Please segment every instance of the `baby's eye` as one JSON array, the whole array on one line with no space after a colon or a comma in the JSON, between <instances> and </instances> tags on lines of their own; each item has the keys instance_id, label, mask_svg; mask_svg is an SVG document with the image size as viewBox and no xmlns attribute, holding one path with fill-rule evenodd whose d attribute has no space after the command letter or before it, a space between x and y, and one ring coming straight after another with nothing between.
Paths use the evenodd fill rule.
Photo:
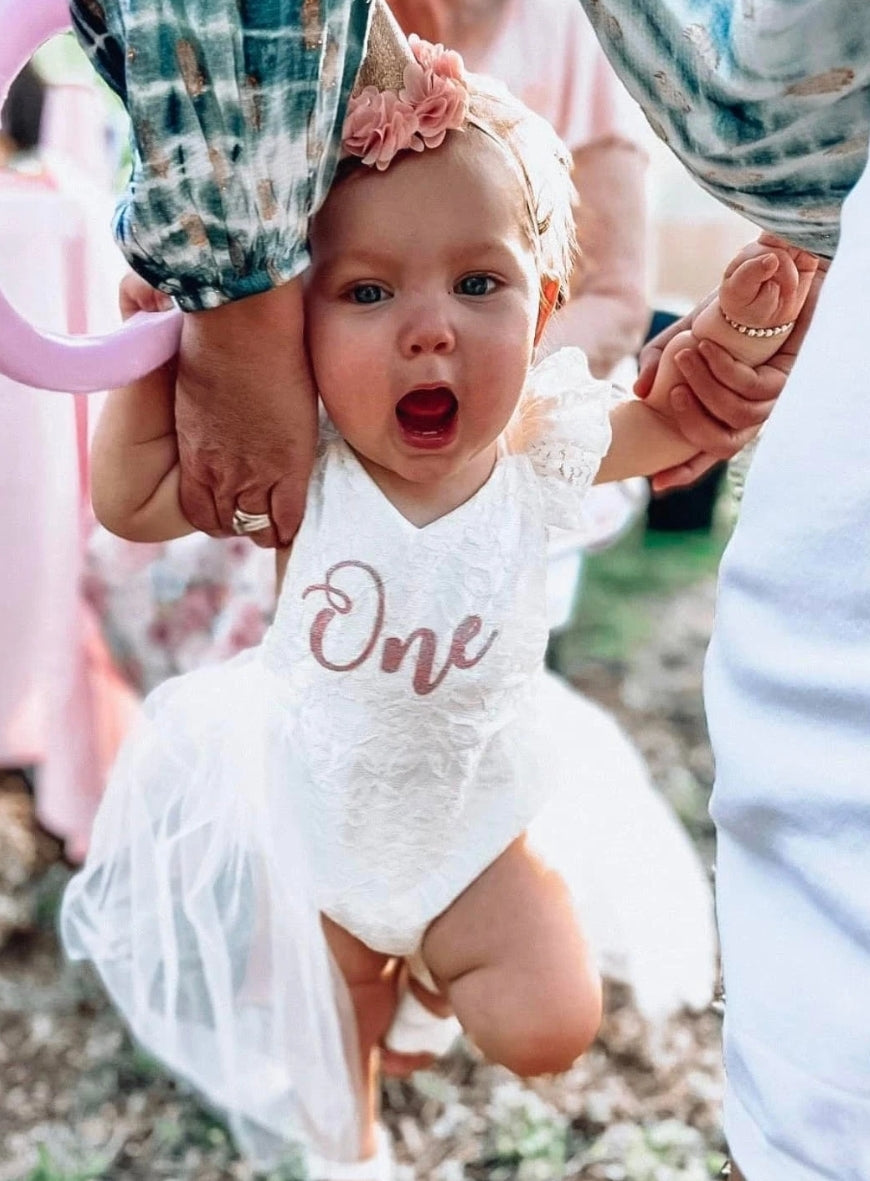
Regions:
<instances>
[{"instance_id":1,"label":"baby's eye","mask_svg":"<svg viewBox=\"0 0 870 1181\"><path fill-rule=\"evenodd\" d=\"M382 301L387 295L385 289L378 284L372 283L364 283L353 286L350 290L349 294L352 301L358 304L374 304Z\"/></svg>"},{"instance_id":2,"label":"baby's eye","mask_svg":"<svg viewBox=\"0 0 870 1181\"><path fill-rule=\"evenodd\" d=\"M486 274L473 274L464 277L457 283L454 289L456 293L468 296L485 296L493 293L498 286L497 281L493 276Z\"/></svg>"}]
</instances>

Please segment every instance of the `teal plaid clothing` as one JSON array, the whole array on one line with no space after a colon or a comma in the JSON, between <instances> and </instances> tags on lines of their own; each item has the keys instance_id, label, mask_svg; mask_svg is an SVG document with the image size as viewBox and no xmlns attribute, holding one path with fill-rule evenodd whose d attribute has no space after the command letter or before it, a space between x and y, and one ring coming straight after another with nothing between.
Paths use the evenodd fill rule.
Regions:
<instances>
[{"instance_id":1,"label":"teal plaid clothing","mask_svg":"<svg viewBox=\"0 0 870 1181\"><path fill-rule=\"evenodd\" d=\"M870 4L865 0L581 0L609 57L656 131L710 193L756 223L807 249L831 256L837 242L841 202L864 169L870 125Z\"/></svg>"},{"instance_id":2,"label":"teal plaid clothing","mask_svg":"<svg viewBox=\"0 0 870 1181\"><path fill-rule=\"evenodd\" d=\"M132 266L153 284L172 294L186 310L198 310L267 290L298 275L307 265L308 220L325 196L337 161L345 106L361 60L369 16L366 0L71 0L74 28L96 67L127 107L133 127L133 176L116 212L115 235Z\"/></svg>"},{"instance_id":3,"label":"teal plaid clothing","mask_svg":"<svg viewBox=\"0 0 870 1181\"><path fill-rule=\"evenodd\" d=\"M360 62L369 14L367 0L106 0L71 0L75 28L97 67L127 105L134 127L134 176L115 218L118 239L133 267L189 309L203 308L266 290L299 274L307 265L307 222L326 194L336 161L345 105ZM755 222L811 250L831 255L837 241L841 201L864 168L870 118L870 4L848 0L582 0L612 62L663 138L708 191Z\"/></svg>"}]
</instances>

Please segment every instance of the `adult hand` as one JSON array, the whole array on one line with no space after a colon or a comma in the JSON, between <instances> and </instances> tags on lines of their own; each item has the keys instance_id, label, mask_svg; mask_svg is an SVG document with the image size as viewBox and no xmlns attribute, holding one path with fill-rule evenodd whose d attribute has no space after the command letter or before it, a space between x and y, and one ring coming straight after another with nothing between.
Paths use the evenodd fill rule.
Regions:
<instances>
[{"instance_id":1,"label":"adult hand","mask_svg":"<svg viewBox=\"0 0 870 1181\"><path fill-rule=\"evenodd\" d=\"M316 396L304 343L301 280L296 280L273 290L214 309L185 315L176 390L176 421L181 469L180 495L183 512L193 526L213 536L230 536L234 509L272 516L273 527L248 535L263 548L289 544L299 526L314 455L317 429Z\"/></svg>"},{"instance_id":2,"label":"adult hand","mask_svg":"<svg viewBox=\"0 0 870 1181\"><path fill-rule=\"evenodd\" d=\"M676 424L685 438L698 447L698 453L684 463L656 474L651 480L653 491L660 492L692 484L719 461L730 458L751 440L769 416L791 370L812 318L828 262L822 260L795 328L773 358L756 370L736 361L723 349L712 342L702 342L697 351L686 349L676 355L675 361L686 381L672 390L670 396ZM662 352L672 336L689 327L696 313L713 299L711 294L696 309L661 333L645 346L640 356L640 370L634 389L641 399L649 394Z\"/></svg>"}]
</instances>

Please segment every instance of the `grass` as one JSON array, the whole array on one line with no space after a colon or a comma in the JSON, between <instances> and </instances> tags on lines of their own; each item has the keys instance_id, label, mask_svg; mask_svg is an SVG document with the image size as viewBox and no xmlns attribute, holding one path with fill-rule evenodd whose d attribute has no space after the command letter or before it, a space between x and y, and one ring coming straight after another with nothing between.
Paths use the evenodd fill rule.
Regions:
<instances>
[{"instance_id":1,"label":"grass","mask_svg":"<svg viewBox=\"0 0 870 1181\"><path fill-rule=\"evenodd\" d=\"M84 1168L71 1171L57 1164L53 1159L45 1145L39 1145L38 1150L39 1162L23 1181L98 1181L106 1175L103 1165L99 1163Z\"/></svg>"}]
</instances>

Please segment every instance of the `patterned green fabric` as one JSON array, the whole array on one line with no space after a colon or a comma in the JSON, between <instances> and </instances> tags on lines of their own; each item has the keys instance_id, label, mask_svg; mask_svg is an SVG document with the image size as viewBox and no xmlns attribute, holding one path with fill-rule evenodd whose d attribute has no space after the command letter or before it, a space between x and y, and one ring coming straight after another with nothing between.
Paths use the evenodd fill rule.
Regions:
<instances>
[{"instance_id":1,"label":"patterned green fabric","mask_svg":"<svg viewBox=\"0 0 870 1181\"><path fill-rule=\"evenodd\" d=\"M76 33L98 70L126 104L133 127L133 177L116 213L115 234L130 264L153 284L172 294L187 311L206 308L263 291L293 278L307 266L308 220L327 192L337 159L346 102L362 57L369 15L368 0L73 0L71 8Z\"/></svg>"},{"instance_id":2,"label":"patterned green fabric","mask_svg":"<svg viewBox=\"0 0 870 1181\"><path fill-rule=\"evenodd\" d=\"M118 209L115 233L132 266L190 310L208 307L269 289L305 269L308 220L325 195L335 166L346 101L360 63L369 15L368 0L72 0L73 24L96 66L126 104L134 127L134 176ZM854 0L581 0L613 63L658 132L708 191L758 224L818 253L832 254L837 241L841 202L864 167L870 123L870 3Z\"/></svg>"},{"instance_id":3,"label":"patterned green fabric","mask_svg":"<svg viewBox=\"0 0 870 1181\"><path fill-rule=\"evenodd\" d=\"M709 192L758 224L799 245L831 256L837 242L841 203L864 169L870 125L870 4L865 0L581 0L614 67L644 110L655 130Z\"/></svg>"}]
</instances>

